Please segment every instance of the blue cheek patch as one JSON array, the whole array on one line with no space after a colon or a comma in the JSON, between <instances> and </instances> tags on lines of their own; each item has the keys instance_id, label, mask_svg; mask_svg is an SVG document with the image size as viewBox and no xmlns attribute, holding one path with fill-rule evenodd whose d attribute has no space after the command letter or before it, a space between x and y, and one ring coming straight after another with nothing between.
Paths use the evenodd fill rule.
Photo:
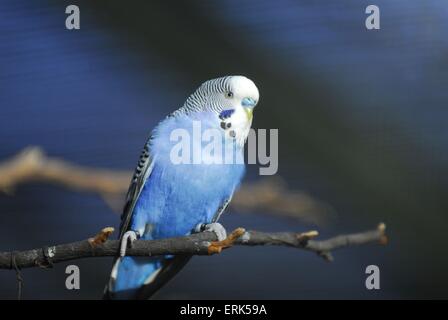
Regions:
<instances>
[{"instance_id":1,"label":"blue cheek patch","mask_svg":"<svg viewBox=\"0 0 448 320\"><path fill-rule=\"evenodd\" d=\"M229 110L224 110L219 114L219 118L222 120L229 118L235 111L234 109L227 109Z\"/></svg>"}]
</instances>

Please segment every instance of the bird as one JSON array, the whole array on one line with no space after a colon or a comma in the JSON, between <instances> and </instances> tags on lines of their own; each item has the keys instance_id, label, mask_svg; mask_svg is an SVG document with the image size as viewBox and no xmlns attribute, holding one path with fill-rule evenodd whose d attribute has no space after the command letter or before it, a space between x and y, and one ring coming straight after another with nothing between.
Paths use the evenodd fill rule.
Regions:
<instances>
[{"instance_id":1,"label":"bird","mask_svg":"<svg viewBox=\"0 0 448 320\"><path fill-rule=\"evenodd\" d=\"M154 128L144 146L129 187L121 219L119 239L121 244L120 253L115 259L109 280L105 288L104 299L148 299L179 272L192 256L177 256L171 255L148 257L138 257L126 256L126 249L137 239L151 240L182 236L205 231L214 232L219 240L226 239L226 230L218 221L241 182L245 172L244 157L244 147L253 121L253 111L259 100L259 91L253 81L244 76L236 75L217 78L205 81L188 97L182 107L171 113ZM176 132L188 137L188 143L183 144L184 148L176 154L175 150L180 141L172 138ZM217 147L213 152L203 152L212 139ZM183 162L173 161L173 155L182 157ZM208 139L204 139L207 132L212 132Z\"/></svg>"}]
</instances>

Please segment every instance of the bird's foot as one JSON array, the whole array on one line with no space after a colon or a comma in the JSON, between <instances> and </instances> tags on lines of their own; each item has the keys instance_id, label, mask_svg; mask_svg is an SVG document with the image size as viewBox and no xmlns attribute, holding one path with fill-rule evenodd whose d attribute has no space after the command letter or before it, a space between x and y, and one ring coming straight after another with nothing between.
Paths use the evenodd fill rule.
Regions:
<instances>
[{"instance_id":1,"label":"bird's foot","mask_svg":"<svg viewBox=\"0 0 448 320\"><path fill-rule=\"evenodd\" d=\"M208 224L198 224L195 228L195 232L202 232L206 231L215 233L218 239L218 241L222 241L227 238L227 233L225 228L219 223L212 223Z\"/></svg>"},{"instance_id":2,"label":"bird's foot","mask_svg":"<svg viewBox=\"0 0 448 320\"><path fill-rule=\"evenodd\" d=\"M123 236L121 240L120 249L120 257L124 257L126 255L126 251L129 243L129 245L132 249L132 246L133 242L139 238L140 236L139 232L138 232L131 230L123 234Z\"/></svg>"}]
</instances>

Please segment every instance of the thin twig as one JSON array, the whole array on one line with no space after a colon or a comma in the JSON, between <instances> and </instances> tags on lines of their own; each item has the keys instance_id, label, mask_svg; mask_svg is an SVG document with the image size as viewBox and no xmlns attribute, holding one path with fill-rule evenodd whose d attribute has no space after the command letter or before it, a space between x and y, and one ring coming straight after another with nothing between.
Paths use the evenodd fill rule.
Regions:
<instances>
[{"instance_id":1,"label":"thin twig","mask_svg":"<svg viewBox=\"0 0 448 320\"><path fill-rule=\"evenodd\" d=\"M74 164L68 161L48 156L40 147L28 147L9 159L0 162L0 191L11 195L17 186L31 182L44 182L57 184L78 191L91 192L100 195L109 206L116 212L121 212L126 192L128 188L132 172L125 170L115 170L86 167ZM229 205L240 212L266 212L272 215L299 219L320 225L324 223L333 213L329 205L317 200L303 192L289 189L280 177L266 177L258 181L243 184L233 198Z\"/></svg>"},{"instance_id":2,"label":"thin twig","mask_svg":"<svg viewBox=\"0 0 448 320\"><path fill-rule=\"evenodd\" d=\"M318 234L314 231L302 233L286 232L275 233L255 231L245 231L239 228L232 233L227 242L218 242L215 234L210 232L204 232L183 237L154 240L138 240L134 242L132 247L127 250L127 255L132 256L185 255L208 255L222 251L209 248L216 247L226 248L233 245L252 246L269 245L286 246L314 252L327 260L331 261L330 252L343 247L371 243L378 243L385 244L387 239L385 233L385 224L380 224L377 229L354 234L340 235L323 241L313 240ZM25 251L14 252L15 268L43 267L51 263L55 263L83 258L93 257L116 256L119 250L120 244L118 240L105 240L103 237L107 232L106 239L110 230L106 228L93 239L100 238L105 241L92 241L92 238L81 241ZM0 252L0 269L11 269L11 252Z\"/></svg>"}]
</instances>

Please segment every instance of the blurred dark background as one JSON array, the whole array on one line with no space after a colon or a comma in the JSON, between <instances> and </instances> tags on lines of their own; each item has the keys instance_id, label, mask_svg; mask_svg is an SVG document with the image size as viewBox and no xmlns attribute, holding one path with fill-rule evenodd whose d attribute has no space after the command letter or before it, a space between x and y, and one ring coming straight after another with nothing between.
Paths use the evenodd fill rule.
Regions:
<instances>
[{"instance_id":1,"label":"blurred dark background","mask_svg":"<svg viewBox=\"0 0 448 320\"><path fill-rule=\"evenodd\" d=\"M336 215L324 225L312 225L299 221L254 212L248 215L232 211L224 215L222 222L230 229L237 226L268 231L297 231L318 228L322 237L374 228L379 221L387 223L390 242L386 247L375 246L351 247L335 252L335 262L329 264L310 253L287 248L234 248L214 257L197 257L167 286L160 291L156 298L271 298L276 299L339 298L448 298L447 217L448 119L448 2L444 0L412 1L363 0L317 1L306 0L196 1L48 1L2 0L0 4L0 160L7 159L29 145L40 145L47 153L82 165L118 169L133 169L147 135L159 120L182 105L187 96L204 80L224 75L243 74L255 81L262 97L255 113L254 128L279 128L279 175L286 179L290 188L301 190L331 205ZM119 218L99 197L50 185L34 183L18 187L13 196L0 193L0 251L18 250L85 239L107 225L118 226ZM23 269L25 282L23 297L31 299L98 299L109 276L112 258L97 258L74 261L81 268L81 291L65 290L65 264L59 264L53 270ZM0 269L0 298L13 299L16 295L15 272ZM365 290L365 267L370 264L379 265L381 272L381 290ZM65 30L65 6L77 4L81 11L81 30ZM365 27L365 9L371 3L381 9L381 30L368 31ZM246 180L259 180L257 166L250 166Z\"/></svg>"}]
</instances>

